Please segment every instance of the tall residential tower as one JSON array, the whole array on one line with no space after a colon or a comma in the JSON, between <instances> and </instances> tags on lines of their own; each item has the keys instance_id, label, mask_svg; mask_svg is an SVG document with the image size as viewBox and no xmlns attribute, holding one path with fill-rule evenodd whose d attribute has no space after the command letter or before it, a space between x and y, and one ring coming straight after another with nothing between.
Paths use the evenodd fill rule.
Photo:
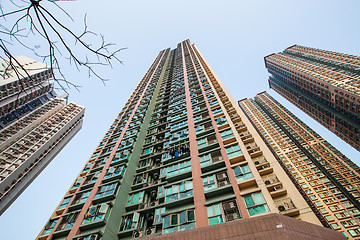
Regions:
<instances>
[{"instance_id":1,"label":"tall residential tower","mask_svg":"<svg viewBox=\"0 0 360 240\"><path fill-rule=\"evenodd\" d=\"M295 45L286 49L280 53L270 55L265 57L265 65L271 75L269 79L269 84L271 88L287 99L345 141L358 150L360 150L360 57L296 45Z\"/></svg>"},{"instance_id":2,"label":"tall residential tower","mask_svg":"<svg viewBox=\"0 0 360 240\"><path fill-rule=\"evenodd\" d=\"M81 128L84 112L84 108L73 103L67 104L67 100L63 97L57 97L53 89L53 82L49 80L51 76L51 72L48 66L25 57L16 57L16 62L17 69L7 68L7 60L1 61L0 100L0 214L2 214L36 177L50 162L56 155Z\"/></svg>"},{"instance_id":3,"label":"tall residential tower","mask_svg":"<svg viewBox=\"0 0 360 240\"><path fill-rule=\"evenodd\" d=\"M312 209L314 213L321 217L323 225L342 232L348 237L360 240L360 168L295 116L268 94L264 92L256 95L255 99L245 99L238 102L240 106L272 151L290 178L297 187L299 191Z\"/></svg>"},{"instance_id":4,"label":"tall residential tower","mask_svg":"<svg viewBox=\"0 0 360 240\"><path fill-rule=\"evenodd\" d=\"M178 44L177 48L173 50L168 49L161 51L119 114L90 158L36 239L108 240L127 239L164 235L162 239L173 233L180 239L200 239L202 234L212 240L221 236L236 237L244 236L289 237L296 239L313 239L316 234L318 239L337 239L342 237L340 233L321 227L321 215L316 216L254 128L241 112L239 107L194 45L187 40ZM289 218L278 213L293 217Z\"/></svg>"}]
</instances>

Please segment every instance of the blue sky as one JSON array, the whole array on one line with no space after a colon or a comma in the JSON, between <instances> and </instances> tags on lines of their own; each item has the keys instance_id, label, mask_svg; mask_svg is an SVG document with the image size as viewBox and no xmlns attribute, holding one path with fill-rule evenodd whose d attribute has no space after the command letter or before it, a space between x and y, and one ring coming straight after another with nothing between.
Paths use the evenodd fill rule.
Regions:
<instances>
[{"instance_id":1,"label":"blue sky","mask_svg":"<svg viewBox=\"0 0 360 240\"><path fill-rule=\"evenodd\" d=\"M273 91L268 89L267 76L263 57L274 52L279 52L291 45L297 44L356 55L360 55L359 41L360 37L359 25L360 19L359 11L360 1L334 1L328 0L276 1L260 0L246 1L187 1L152 0L112 1L79 0L60 3L74 18L77 22L81 23L83 15L87 12L89 28L97 32L101 32L110 41L121 47L128 47L119 55L124 64L115 64L113 69L105 69L100 73L110 80L105 88L99 80L87 77L87 72L78 72L73 68L64 68L67 78L82 86L81 91L70 90L70 100L86 107L84 123L83 128L53 161L0 218L1 239L21 240L34 239L41 230L71 184L86 162L116 116L161 49L170 47L174 48L178 42L188 39L195 44L230 92L235 100L253 96L257 93L266 90L280 102L356 163L360 164L359 153L295 107ZM27 55L24 51L15 48L16 55ZM75 28L81 29L82 24L71 24Z\"/></svg>"}]
</instances>

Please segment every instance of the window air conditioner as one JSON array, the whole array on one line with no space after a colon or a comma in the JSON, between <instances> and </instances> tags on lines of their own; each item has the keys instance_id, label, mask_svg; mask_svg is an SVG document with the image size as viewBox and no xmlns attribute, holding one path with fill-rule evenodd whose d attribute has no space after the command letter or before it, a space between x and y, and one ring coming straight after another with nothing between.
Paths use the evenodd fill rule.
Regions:
<instances>
[{"instance_id":1,"label":"window air conditioner","mask_svg":"<svg viewBox=\"0 0 360 240\"><path fill-rule=\"evenodd\" d=\"M148 228L146 231L146 235L152 235L156 233L156 228L154 227L152 228Z\"/></svg>"},{"instance_id":2,"label":"window air conditioner","mask_svg":"<svg viewBox=\"0 0 360 240\"><path fill-rule=\"evenodd\" d=\"M278 210L281 212L286 210L286 209L283 205L279 205L281 206L278 206Z\"/></svg>"},{"instance_id":3,"label":"window air conditioner","mask_svg":"<svg viewBox=\"0 0 360 240\"><path fill-rule=\"evenodd\" d=\"M133 234L133 238L139 238L143 236L144 236L144 235L143 231L134 231Z\"/></svg>"}]
</instances>

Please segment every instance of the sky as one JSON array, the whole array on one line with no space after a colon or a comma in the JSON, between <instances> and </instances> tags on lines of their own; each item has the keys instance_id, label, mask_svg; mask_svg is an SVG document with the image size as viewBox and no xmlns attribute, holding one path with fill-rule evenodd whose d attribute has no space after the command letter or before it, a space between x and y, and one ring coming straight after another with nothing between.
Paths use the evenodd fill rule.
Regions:
<instances>
[{"instance_id":1,"label":"sky","mask_svg":"<svg viewBox=\"0 0 360 240\"><path fill-rule=\"evenodd\" d=\"M112 69L107 68L101 69L100 74L109 80L105 86L97 78L88 78L86 70L79 72L73 67L63 67L64 71L68 79L81 86L80 93L74 89L69 90L69 102L75 102L86 107L83 128L37 178L7 210L0 218L1 234L0 238L6 240L20 240L35 239L89 158L128 98L161 50L169 47L175 48L178 42L188 39L194 43L229 91L235 100L253 97L264 89L353 161L360 165L359 152L354 149L298 109L268 87L268 74L264 66L264 56L281 51L290 46L296 44L360 56L359 39L360 1L304 0L280 0L274 1L262 0L240 1L184 0L180 1L158 0L110 0L106 1L84 0L58 2L74 19L75 23L69 25L76 31L81 31L83 16L87 14L88 25L91 30L102 33L107 40L127 49L118 54L124 64L114 64ZM15 55L24 55L37 60L41 60L23 50L14 48Z\"/></svg>"}]
</instances>

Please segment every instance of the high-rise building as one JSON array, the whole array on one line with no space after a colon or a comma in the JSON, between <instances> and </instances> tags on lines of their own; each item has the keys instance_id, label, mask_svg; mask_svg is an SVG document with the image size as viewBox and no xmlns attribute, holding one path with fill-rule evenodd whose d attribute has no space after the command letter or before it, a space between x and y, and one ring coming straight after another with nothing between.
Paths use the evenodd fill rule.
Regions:
<instances>
[{"instance_id":1,"label":"high-rise building","mask_svg":"<svg viewBox=\"0 0 360 240\"><path fill-rule=\"evenodd\" d=\"M295 239L313 239L317 233L317 239L342 239L342 234L321 227L321 218L314 213L256 131L240 110L237 104L194 45L187 40L178 44L177 48L172 50L168 49L161 51L120 112L94 152L36 239L108 240L140 238L177 233L179 238L196 239L204 233L210 239L220 238L219 233L223 232L223 236L270 236L279 237L283 226L296 226L298 222L304 225ZM294 221L284 224L277 220L269 221L275 216ZM278 213L304 220L300 221L283 216ZM184 230L191 232L184 237Z\"/></svg>"},{"instance_id":2,"label":"high-rise building","mask_svg":"<svg viewBox=\"0 0 360 240\"><path fill-rule=\"evenodd\" d=\"M57 97L53 89L53 82L49 80L51 76L51 71L46 65L35 61L25 57L16 57L15 70L7 67L7 60L3 60L1 72L2 79L0 81L0 108L1 112L0 119L0 214L2 214L36 177L50 162L56 155L81 128L84 112L84 108L73 103L67 104L67 100L63 97Z\"/></svg>"},{"instance_id":3,"label":"high-rise building","mask_svg":"<svg viewBox=\"0 0 360 240\"><path fill-rule=\"evenodd\" d=\"M270 55L265 57L265 65L271 75L269 79L269 84L271 88L287 99L345 141L358 150L360 150L360 57L296 45L295 45L286 49L280 53Z\"/></svg>"},{"instance_id":4,"label":"high-rise building","mask_svg":"<svg viewBox=\"0 0 360 240\"><path fill-rule=\"evenodd\" d=\"M313 211L319 218L324 226L343 232L347 236L352 239L360 239L360 168L314 131L279 103L266 92L263 92L256 95L255 99L244 99L239 101L239 105L272 151L281 165Z\"/></svg>"}]
</instances>

